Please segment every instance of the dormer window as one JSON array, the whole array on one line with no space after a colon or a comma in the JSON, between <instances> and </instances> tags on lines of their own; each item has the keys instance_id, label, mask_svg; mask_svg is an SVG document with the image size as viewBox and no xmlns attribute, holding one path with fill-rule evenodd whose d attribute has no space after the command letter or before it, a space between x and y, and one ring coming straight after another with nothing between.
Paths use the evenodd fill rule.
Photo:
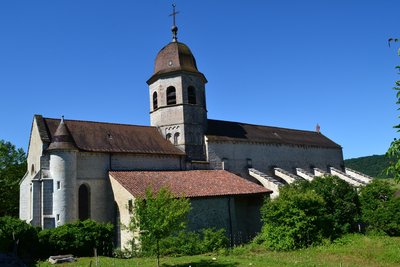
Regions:
<instances>
[{"instance_id":1,"label":"dormer window","mask_svg":"<svg viewBox=\"0 0 400 267\"><path fill-rule=\"evenodd\" d=\"M153 110L157 109L158 107L158 99L157 92L154 92L153 95Z\"/></svg>"},{"instance_id":2,"label":"dormer window","mask_svg":"<svg viewBox=\"0 0 400 267\"><path fill-rule=\"evenodd\" d=\"M167 88L167 105L171 105L176 104L176 91L175 87L171 86Z\"/></svg>"},{"instance_id":3,"label":"dormer window","mask_svg":"<svg viewBox=\"0 0 400 267\"><path fill-rule=\"evenodd\" d=\"M196 92L194 87L193 86L189 86L188 89L188 103L191 104L196 104Z\"/></svg>"}]
</instances>

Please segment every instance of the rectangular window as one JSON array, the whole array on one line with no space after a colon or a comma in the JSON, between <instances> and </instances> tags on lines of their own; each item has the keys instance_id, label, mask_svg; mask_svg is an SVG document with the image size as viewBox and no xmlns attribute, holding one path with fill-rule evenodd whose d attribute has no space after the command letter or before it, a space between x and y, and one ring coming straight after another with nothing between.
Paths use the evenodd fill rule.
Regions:
<instances>
[{"instance_id":1,"label":"rectangular window","mask_svg":"<svg viewBox=\"0 0 400 267\"><path fill-rule=\"evenodd\" d=\"M58 213L57 215L56 218L57 216L57 221L60 221L60 215Z\"/></svg>"},{"instance_id":2,"label":"rectangular window","mask_svg":"<svg viewBox=\"0 0 400 267\"><path fill-rule=\"evenodd\" d=\"M61 182L59 181L57 181L57 189L60 189L61 187Z\"/></svg>"}]
</instances>

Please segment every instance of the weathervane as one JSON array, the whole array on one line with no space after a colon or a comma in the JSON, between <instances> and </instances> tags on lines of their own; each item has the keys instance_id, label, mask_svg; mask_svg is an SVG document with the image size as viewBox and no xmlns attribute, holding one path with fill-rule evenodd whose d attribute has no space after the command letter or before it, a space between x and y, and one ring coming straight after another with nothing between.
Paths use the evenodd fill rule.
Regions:
<instances>
[{"instance_id":1,"label":"weathervane","mask_svg":"<svg viewBox=\"0 0 400 267\"><path fill-rule=\"evenodd\" d=\"M172 41L175 42L177 41L177 35L178 27L176 25L176 15L180 12L175 10L176 4L172 4L173 9L173 13L168 16L170 16L174 17L173 18L173 25L171 29L171 30L173 34L173 36Z\"/></svg>"}]
</instances>

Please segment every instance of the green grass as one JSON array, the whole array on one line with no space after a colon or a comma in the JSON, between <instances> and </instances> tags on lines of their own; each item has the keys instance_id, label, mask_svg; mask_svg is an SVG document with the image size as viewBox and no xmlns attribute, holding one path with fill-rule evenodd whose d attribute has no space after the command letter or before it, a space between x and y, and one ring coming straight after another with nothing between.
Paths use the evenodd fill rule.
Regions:
<instances>
[{"instance_id":1,"label":"green grass","mask_svg":"<svg viewBox=\"0 0 400 267\"><path fill-rule=\"evenodd\" d=\"M285 252L279 252L269 251L259 245L253 244L234 248L233 250L225 253L194 256L176 257L167 257L161 258L161 264L166 267L170 266L185 267L189 266L194 267L204 266L221 267L246 266L341 266L400 266L400 237L386 237L355 235L348 235L333 243L301 250ZM130 266L151 267L156 266L156 258L113 259L115 258L98 257L98 266ZM79 258L77 262L66 264L58 264L57 266L63 267L88 266L95 266L96 259L92 258ZM53 266L46 262L38 262L36 266Z\"/></svg>"}]
</instances>

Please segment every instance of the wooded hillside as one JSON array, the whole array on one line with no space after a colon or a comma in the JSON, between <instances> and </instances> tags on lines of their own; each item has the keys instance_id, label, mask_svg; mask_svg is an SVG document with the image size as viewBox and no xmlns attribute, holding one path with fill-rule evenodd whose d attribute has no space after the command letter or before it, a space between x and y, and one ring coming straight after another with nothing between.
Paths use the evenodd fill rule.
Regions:
<instances>
[{"instance_id":1,"label":"wooded hillside","mask_svg":"<svg viewBox=\"0 0 400 267\"><path fill-rule=\"evenodd\" d=\"M388 178L384 170L388 167L389 163L389 159L384 155L373 155L371 156L362 157L356 158L348 159L344 161L346 167L350 168L368 175L372 177L381 178Z\"/></svg>"}]
</instances>

